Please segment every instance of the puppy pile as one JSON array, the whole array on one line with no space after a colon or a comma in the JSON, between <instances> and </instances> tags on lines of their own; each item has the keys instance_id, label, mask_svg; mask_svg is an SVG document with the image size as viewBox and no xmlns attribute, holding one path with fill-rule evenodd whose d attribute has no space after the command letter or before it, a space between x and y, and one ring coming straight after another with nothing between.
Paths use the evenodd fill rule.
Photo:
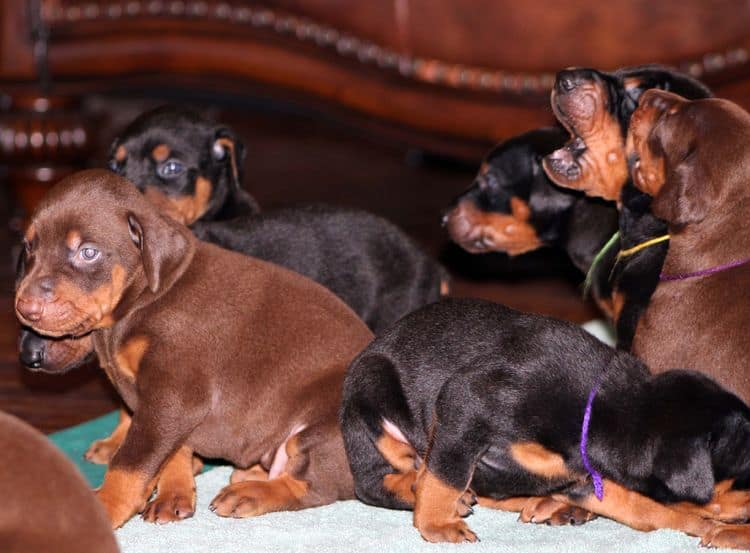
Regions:
<instances>
[{"instance_id":1,"label":"puppy pile","mask_svg":"<svg viewBox=\"0 0 750 553\"><path fill-rule=\"evenodd\" d=\"M318 506L351 497L379 507L413 510L416 530L429 542L477 541L466 520L474 504L519 513L524 522L577 525L602 515L642 531L668 527L700 538L701 545L750 550L750 365L747 300L750 287L750 240L743 217L750 203L750 115L691 78L654 65L608 73L585 68L559 72L550 102L561 127L534 130L497 146L482 165L473 186L453 203L444 220L452 239L470 252L501 251L515 256L544 246L562 247L586 277L587 289L617 329L618 349L611 349L572 324L478 300L442 298L451 290L447 272L392 223L366 212L316 204L264 212L242 187L243 145L232 130L180 109L162 108L141 116L114 141L107 169L80 172L57 184L34 213L25 232L16 285L16 314L23 327L20 344L22 362L31 369L61 374L95 357L123 400L120 422L111 436L92 444L85 458L109 466L96 496L114 529L139 512L148 521L164 523L190 517L195 511L195 476L205 458L223 458L235 466L231 480L210 505L218 516L245 517Z\"/></svg>"}]
</instances>

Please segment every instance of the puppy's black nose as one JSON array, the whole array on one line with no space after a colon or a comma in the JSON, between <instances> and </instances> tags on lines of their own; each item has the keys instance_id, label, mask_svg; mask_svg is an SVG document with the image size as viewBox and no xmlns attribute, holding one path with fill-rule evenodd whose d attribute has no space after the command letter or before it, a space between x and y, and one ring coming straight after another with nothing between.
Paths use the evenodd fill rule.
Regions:
<instances>
[{"instance_id":1,"label":"puppy's black nose","mask_svg":"<svg viewBox=\"0 0 750 553\"><path fill-rule=\"evenodd\" d=\"M567 93L573 90L581 84L582 79L581 70L577 69L567 69L558 72L555 85L558 92L563 93Z\"/></svg>"},{"instance_id":2,"label":"puppy's black nose","mask_svg":"<svg viewBox=\"0 0 750 553\"><path fill-rule=\"evenodd\" d=\"M36 369L41 367L43 359L43 349L22 349L19 354L19 359L22 364L27 367Z\"/></svg>"}]
</instances>

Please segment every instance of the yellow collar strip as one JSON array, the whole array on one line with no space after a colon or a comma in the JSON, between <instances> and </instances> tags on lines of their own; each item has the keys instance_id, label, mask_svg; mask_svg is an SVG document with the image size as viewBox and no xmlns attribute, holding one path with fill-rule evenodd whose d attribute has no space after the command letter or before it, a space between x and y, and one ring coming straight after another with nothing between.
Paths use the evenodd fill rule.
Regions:
<instances>
[{"instance_id":1,"label":"yellow collar strip","mask_svg":"<svg viewBox=\"0 0 750 553\"><path fill-rule=\"evenodd\" d=\"M622 258L630 256L644 249L656 244L666 241L670 239L670 235L666 234L661 236L650 239L628 249L620 251L617 256L617 260L620 260Z\"/></svg>"}]
</instances>

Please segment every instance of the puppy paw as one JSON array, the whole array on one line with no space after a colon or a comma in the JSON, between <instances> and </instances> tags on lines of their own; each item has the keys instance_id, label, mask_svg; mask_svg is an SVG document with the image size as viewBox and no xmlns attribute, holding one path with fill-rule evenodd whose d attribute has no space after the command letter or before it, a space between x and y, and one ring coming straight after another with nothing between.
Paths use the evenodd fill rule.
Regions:
<instances>
[{"instance_id":1,"label":"puppy paw","mask_svg":"<svg viewBox=\"0 0 750 553\"><path fill-rule=\"evenodd\" d=\"M718 525L702 537L700 545L704 547L722 548L743 549L745 550L750 549L750 526L746 525Z\"/></svg>"},{"instance_id":2,"label":"puppy paw","mask_svg":"<svg viewBox=\"0 0 750 553\"><path fill-rule=\"evenodd\" d=\"M526 523L543 524L547 524L552 526L573 525L580 525L593 519L595 515L589 511L560 502L548 497L541 498L531 498L526 504L520 514L519 520Z\"/></svg>"},{"instance_id":3,"label":"puppy paw","mask_svg":"<svg viewBox=\"0 0 750 553\"><path fill-rule=\"evenodd\" d=\"M97 440L92 443L84 455L84 459L89 462L96 464L108 465L120 445L109 438L104 438L106 439Z\"/></svg>"},{"instance_id":4,"label":"puppy paw","mask_svg":"<svg viewBox=\"0 0 750 553\"><path fill-rule=\"evenodd\" d=\"M428 525L417 528L421 535L426 541L433 543L450 542L450 543L477 542L478 539L475 533L469 529L468 525L463 520L459 520L454 522L440 525Z\"/></svg>"},{"instance_id":5,"label":"puppy paw","mask_svg":"<svg viewBox=\"0 0 750 553\"><path fill-rule=\"evenodd\" d=\"M261 515L269 512L285 510L292 510L300 508L300 498L304 493L295 494L286 482L282 478L269 481L247 481L231 484L223 489L214 499L209 508L219 516L241 518Z\"/></svg>"},{"instance_id":6,"label":"puppy paw","mask_svg":"<svg viewBox=\"0 0 750 553\"><path fill-rule=\"evenodd\" d=\"M477 498L472 492L467 490L458 500L456 503L456 510L457 514L461 517L465 517L473 513L473 507L477 502Z\"/></svg>"},{"instance_id":7,"label":"puppy paw","mask_svg":"<svg viewBox=\"0 0 750 553\"><path fill-rule=\"evenodd\" d=\"M161 524L183 520L192 517L195 512L195 494L190 495L176 492L165 492L157 495L146 507L142 514L142 518L146 521L152 523Z\"/></svg>"}]
</instances>

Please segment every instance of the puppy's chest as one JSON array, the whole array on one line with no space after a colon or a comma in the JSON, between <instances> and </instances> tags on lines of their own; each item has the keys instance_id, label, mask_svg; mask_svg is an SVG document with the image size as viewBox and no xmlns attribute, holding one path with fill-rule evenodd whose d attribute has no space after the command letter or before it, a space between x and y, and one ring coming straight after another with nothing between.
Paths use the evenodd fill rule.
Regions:
<instances>
[{"instance_id":1,"label":"puppy's chest","mask_svg":"<svg viewBox=\"0 0 750 553\"><path fill-rule=\"evenodd\" d=\"M137 401L136 392L136 382L141 362L148 348L148 340L145 336L136 335L120 340L113 340L111 336L102 336L94 341L100 364L119 394L131 409L135 409Z\"/></svg>"}]
</instances>

